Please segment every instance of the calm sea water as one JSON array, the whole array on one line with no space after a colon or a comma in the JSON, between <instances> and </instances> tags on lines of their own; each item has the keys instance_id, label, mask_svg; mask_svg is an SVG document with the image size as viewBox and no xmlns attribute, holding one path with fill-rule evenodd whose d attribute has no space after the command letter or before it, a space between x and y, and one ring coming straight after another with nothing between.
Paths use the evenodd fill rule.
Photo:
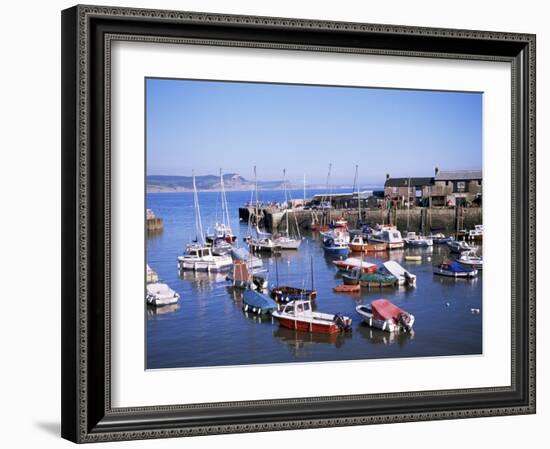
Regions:
<instances>
[{"instance_id":1,"label":"calm sea water","mask_svg":"<svg viewBox=\"0 0 550 449\"><path fill-rule=\"evenodd\" d=\"M186 244L195 237L192 193L152 193L147 195L147 206L164 219L164 231L147 239L147 260L160 278L181 295L178 305L147 309L147 368L193 367L365 359L482 354L482 314L473 315L470 308L482 308L482 277L472 280L456 280L433 275L431 266L449 255L446 246L435 246L431 249L413 249L397 250L364 260L379 263L390 259L397 261L417 276L417 287L413 289L402 287L398 289L366 290L354 295L333 293L333 286L343 283L330 257L325 257L318 234L306 234L299 251L282 253L278 256L263 256L264 266L270 271L269 284L275 284L275 263L281 284L310 287L311 283L311 257L315 286L318 291L317 310L332 313L338 312L353 318L353 332L346 334L329 336L296 332L278 327L278 323L270 318L260 318L242 311L242 299L239 293L229 288L224 274L213 274L186 272L179 276L176 257L183 253ZM385 297L416 316L413 334L393 335L364 326L355 310L356 305ZM250 192L227 192L232 227L238 238L239 245L244 245L241 238L247 234L247 223L239 223L237 208L250 199ZM200 192L199 197L204 228L212 227L215 221L219 194L215 192ZM284 201L284 192L273 191L260 193L262 201ZM420 254L423 262L405 262L405 254ZM291 192L294 198L302 198L302 191Z\"/></svg>"}]
</instances>

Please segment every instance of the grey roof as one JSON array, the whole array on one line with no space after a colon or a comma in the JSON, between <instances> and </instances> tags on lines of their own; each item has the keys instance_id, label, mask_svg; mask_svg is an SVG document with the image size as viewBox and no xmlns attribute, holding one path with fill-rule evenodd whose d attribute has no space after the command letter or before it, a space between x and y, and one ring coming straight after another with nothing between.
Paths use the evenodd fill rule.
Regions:
<instances>
[{"instance_id":1,"label":"grey roof","mask_svg":"<svg viewBox=\"0 0 550 449\"><path fill-rule=\"evenodd\" d=\"M435 177L435 181L446 180L482 180L482 170L454 170L452 171L439 171Z\"/></svg>"},{"instance_id":2,"label":"grey roof","mask_svg":"<svg viewBox=\"0 0 550 449\"><path fill-rule=\"evenodd\" d=\"M387 187L406 187L410 185L411 187L415 186L419 186L432 185L433 183L433 178L429 177L412 177L408 178L390 178L386 180L384 186Z\"/></svg>"}]
</instances>

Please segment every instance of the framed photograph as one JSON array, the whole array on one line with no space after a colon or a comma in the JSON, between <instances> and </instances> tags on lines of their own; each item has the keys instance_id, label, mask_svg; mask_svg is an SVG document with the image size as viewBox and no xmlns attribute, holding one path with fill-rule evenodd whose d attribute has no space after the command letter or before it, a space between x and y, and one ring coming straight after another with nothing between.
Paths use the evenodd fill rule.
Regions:
<instances>
[{"instance_id":1,"label":"framed photograph","mask_svg":"<svg viewBox=\"0 0 550 449\"><path fill-rule=\"evenodd\" d=\"M62 436L77 443L535 413L535 35L523 34L76 5L62 12L62 256Z\"/></svg>"}]
</instances>

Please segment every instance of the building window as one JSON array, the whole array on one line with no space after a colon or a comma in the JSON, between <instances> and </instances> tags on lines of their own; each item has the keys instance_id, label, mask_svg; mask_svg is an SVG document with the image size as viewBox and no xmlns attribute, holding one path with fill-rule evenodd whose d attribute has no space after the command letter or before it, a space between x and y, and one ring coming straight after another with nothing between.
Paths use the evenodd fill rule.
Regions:
<instances>
[{"instance_id":1,"label":"building window","mask_svg":"<svg viewBox=\"0 0 550 449\"><path fill-rule=\"evenodd\" d=\"M392 187L392 193L395 194L397 193L397 187Z\"/></svg>"},{"instance_id":2,"label":"building window","mask_svg":"<svg viewBox=\"0 0 550 449\"><path fill-rule=\"evenodd\" d=\"M460 192L464 192L465 190L465 184L467 184L463 181L459 181L458 183L457 181L457 191Z\"/></svg>"}]
</instances>

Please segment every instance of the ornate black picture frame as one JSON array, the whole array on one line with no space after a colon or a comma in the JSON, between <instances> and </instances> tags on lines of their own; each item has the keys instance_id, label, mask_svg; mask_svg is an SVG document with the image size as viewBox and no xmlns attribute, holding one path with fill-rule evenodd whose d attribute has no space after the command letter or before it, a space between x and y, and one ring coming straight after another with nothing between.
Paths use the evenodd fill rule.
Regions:
<instances>
[{"instance_id":1,"label":"ornate black picture frame","mask_svg":"<svg viewBox=\"0 0 550 449\"><path fill-rule=\"evenodd\" d=\"M246 432L535 413L535 36L527 34L320 21L91 6L76 6L62 12L62 378L62 436L74 442L87 442ZM487 388L287 399L207 404L114 408L111 404L110 234L110 44L116 40L136 40L160 43L192 42L198 44L274 49L373 54L509 62L512 68L512 143L512 273L511 386Z\"/></svg>"}]
</instances>

